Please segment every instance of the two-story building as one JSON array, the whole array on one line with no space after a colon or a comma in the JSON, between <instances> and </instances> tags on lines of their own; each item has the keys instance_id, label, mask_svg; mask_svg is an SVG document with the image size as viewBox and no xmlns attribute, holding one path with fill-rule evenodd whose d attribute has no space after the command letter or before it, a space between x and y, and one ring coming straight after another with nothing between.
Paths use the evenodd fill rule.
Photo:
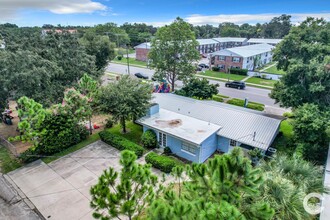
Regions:
<instances>
[{"instance_id":1,"label":"two-story building","mask_svg":"<svg viewBox=\"0 0 330 220\"><path fill-rule=\"evenodd\" d=\"M218 46L216 51L223 50L223 49L236 47L248 45L247 44L248 39L247 38L231 37L220 37L218 38L214 38L212 39L218 42L219 42Z\"/></svg>"},{"instance_id":2,"label":"two-story building","mask_svg":"<svg viewBox=\"0 0 330 220\"><path fill-rule=\"evenodd\" d=\"M220 71L228 72L230 69L234 68L243 69L254 70L254 68L262 66L272 61L272 49L275 47L268 44L256 44L252 45L224 49L213 53L211 55L213 58L214 66L220 67Z\"/></svg>"},{"instance_id":3,"label":"two-story building","mask_svg":"<svg viewBox=\"0 0 330 220\"><path fill-rule=\"evenodd\" d=\"M213 39L196 39L199 45L196 49L198 50L200 54L206 54L214 52L218 50L219 46L219 42Z\"/></svg>"},{"instance_id":4,"label":"two-story building","mask_svg":"<svg viewBox=\"0 0 330 220\"><path fill-rule=\"evenodd\" d=\"M274 46L275 46L283 40L281 39L273 39L257 38L250 38L247 42L248 45L259 44L268 44Z\"/></svg>"},{"instance_id":5,"label":"two-story building","mask_svg":"<svg viewBox=\"0 0 330 220\"><path fill-rule=\"evenodd\" d=\"M202 101L167 93L156 93L153 100L155 104L151 106L147 115L135 121L142 125L144 131L151 130L156 133L160 148L169 147L174 154L191 161L198 163L202 163L217 151L226 153L231 151L235 146L239 146L246 150L257 148L264 152L266 152L274 140L278 133L281 120L268 117L264 113L240 107L230 105L213 101Z\"/></svg>"}]
</instances>

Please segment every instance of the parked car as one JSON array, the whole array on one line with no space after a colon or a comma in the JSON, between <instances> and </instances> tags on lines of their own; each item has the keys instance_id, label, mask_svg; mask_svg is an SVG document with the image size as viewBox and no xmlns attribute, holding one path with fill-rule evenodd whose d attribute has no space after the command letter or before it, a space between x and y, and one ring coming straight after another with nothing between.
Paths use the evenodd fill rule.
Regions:
<instances>
[{"instance_id":1,"label":"parked car","mask_svg":"<svg viewBox=\"0 0 330 220\"><path fill-rule=\"evenodd\" d=\"M145 74L139 73L135 73L134 75L138 78L144 79L148 79L148 76L143 75Z\"/></svg>"},{"instance_id":2,"label":"parked car","mask_svg":"<svg viewBox=\"0 0 330 220\"><path fill-rule=\"evenodd\" d=\"M202 64L198 64L198 67L203 68L209 69L209 65L201 63Z\"/></svg>"},{"instance_id":3,"label":"parked car","mask_svg":"<svg viewBox=\"0 0 330 220\"><path fill-rule=\"evenodd\" d=\"M240 89L244 89L245 87L246 86L244 82L238 81L233 81L231 82L227 82L226 81L225 86L228 87Z\"/></svg>"},{"instance_id":4,"label":"parked car","mask_svg":"<svg viewBox=\"0 0 330 220\"><path fill-rule=\"evenodd\" d=\"M196 69L196 71L202 71L202 68L199 66L197 66Z\"/></svg>"}]
</instances>

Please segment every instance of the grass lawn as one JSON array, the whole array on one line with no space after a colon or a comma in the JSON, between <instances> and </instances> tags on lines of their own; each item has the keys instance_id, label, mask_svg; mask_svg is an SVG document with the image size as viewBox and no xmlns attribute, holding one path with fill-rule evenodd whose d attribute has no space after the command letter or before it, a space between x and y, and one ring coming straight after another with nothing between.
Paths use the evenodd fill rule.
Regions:
<instances>
[{"instance_id":1,"label":"grass lawn","mask_svg":"<svg viewBox=\"0 0 330 220\"><path fill-rule=\"evenodd\" d=\"M113 128L107 129L112 133L121 136L137 144L140 144L141 140L141 137L143 133L143 127L130 121L127 121L126 123L126 127L129 132L125 134L122 133L122 129L120 125L121 124L117 124L112 127Z\"/></svg>"},{"instance_id":2,"label":"grass lawn","mask_svg":"<svg viewBox=\"0 0 330 220\"><path fill-rule=\"evenodd\" d=\"M273 87L276 82L277 82L276 80L272 80L264 79L256 77L252 77L248 79L244 82L251 83L252 83L260 85L269 86Z\"/></svg>"},{"instance_id":3,"label":"grass lawn","mask_svg":"<svg viewBox=\"0 0 330 220\"><path fill-rule=\"evenodd\" d=\"M254 102L250 102L249 100L247 107L247 108L255 110L262 111L264 110L265 105L260 103ZM242 107L244 106L244 100L235 98L228 100L227 103L228 104L234 105Z\"/></svg>"},{"instance_id":4,"label":"grass lawn","mask_svg":"<svg viewBox=\"0 0 330 220\"><path fill-rule=\"evenodd\" d=\"M135 60L134 58L129 58L129 64L133 66L135 65L144 66L146 67L147 65L147 63L142 61ZM128 58L124 57L120 60L119 61L116 57L113 61L113 62L118 63L124 64L127 65L127 59Z\"/></svg>"},{"instance_id":5,"label":"grass lawn","mask_svg":"<svg viewBox=\"0 0 330 220\"><path fill-rule=\"evenodd\" d=\"M55 154L50 157L43 158L42 161L46 163L49 163L59 158L60 157L62 157L78 150L100 139L100 138L98 134L99 133L95 133L90 136L85 140L69 148L68 148L61 152Z\"/></svg>"},{"instance_id":6,"label":"grass lawn","mask_svg":"<svg viewBox=\"0 0 330 220\"><path fill-rule=\"evenodd\" d=\"M272 145L272 147L277 149L279 151L277 152L282 152L288 154L293 154L293 153L295 149L294 148L292 139L293 135L293 127L291 124L292 119L282 120L280 127L280 132L278 136L276 138Z\"/></svg>"},{"instance_id":7,"label":"grass lawn","mask_svg":"<svg viewBox=\"0 0 330 220\"><path fill-rule=\"evenodd\" d=\"M0 172L3 173L7 173L16 169L22 166L22 165L19 160L14 157L6 148L0 145Z\"/></svg>"},{"instance_id":8,"label":"grass lawn","mask_svg":"<svg viewBox=\"0 0 330 220\"><path fill-rule=\"evenodd\" d=\"M235 80L239 81L247 77L245 76L235 74L231 74L220 72L213 71L209 70L208 70L206 71L204 72L206 73L200 72L199 75L201 75L206 76L219 78L228 79L229 76L229 80Z\"/></svg>"},{"instance_id":9,"label":"grass lawn","mask_svg":"<svg viewBox=\"0 0 330 220\"><path fill-rule=\"evenodd\" d=\"M286 72L282 70L277 69L276 65L272 66L264 70L264 72L276 74L280 74L281 75L286 74Z\"/></svg>"}]
</instances>

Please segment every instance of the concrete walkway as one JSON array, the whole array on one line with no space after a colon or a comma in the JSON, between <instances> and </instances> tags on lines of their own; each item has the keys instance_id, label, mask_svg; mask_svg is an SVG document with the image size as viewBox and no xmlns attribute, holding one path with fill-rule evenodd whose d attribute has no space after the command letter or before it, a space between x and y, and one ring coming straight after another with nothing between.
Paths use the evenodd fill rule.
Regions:
<instances>
[{"instance_id":1,"label":"concrete walkway","mask_svg":"<svg viewBox=\"0 0 330 220\"><path fill-rule=\"evenodd\" d=\"M44 219L39 217L37 213L34 211L35 209L34 205L25 197L23 193L21 193L19 189L15 188L15 184L11 184L10 179L6 179L4 175L0 174L0 219L7 220L37 220Z\"/></svg>"},{"instance_id":2,"label":"concrete walkway","mask_svg":"<svg viewBox=\"0 0 330 220\"><path fill-rule=\"evenodd\" d=\"M79 150L50 163L46 164L40 160L34 162L16 170L8 174L9 178L18 186L37 208L46 219L73 220L79 219L84 220L93 220L92 216L93 210L90 206L90 188L98 182L98 177L102 174L104 170L113 167L115 171L120 172L121 166L119 162L120 158L120 151L108 145L101 141L97 141ZM157 175L161 180L162 172L152 168L153 173ZM142 165L146 162L143 156L136 161ZM166 176L166 184L174 179L172 176Z\"/></svg>"},{"instance_id":3,"label":"concrete walkway","mask_svg":"<svg viewBox=\"0 0 330 220\"><path fill-rule=\"evenodd\" d=\"M264 68L259 71L262 72L263 72L268 69L276 65L278 63L275 63L271 65Z\"/></svg>"}]
</instances>

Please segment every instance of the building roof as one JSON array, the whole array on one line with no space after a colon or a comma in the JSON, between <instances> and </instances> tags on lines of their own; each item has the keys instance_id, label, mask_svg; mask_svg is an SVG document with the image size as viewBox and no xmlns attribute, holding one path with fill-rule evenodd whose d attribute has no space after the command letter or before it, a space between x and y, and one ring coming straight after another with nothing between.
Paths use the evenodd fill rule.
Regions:
<instances>
[{"instance_id":1,"label":"building roof","mask_svg":"<svg viewBox=\"0 0 330 220\"><path fill-rule=\"evenodd\" d=\"M251 38L246 42L251 43L260 43L258 44L262 43L263 45L263 43L270 44L277 44L281 41L283 40L281 39L272 39L256 38Z\"/></svg>"},{"instance_id":2,"label":"building roof","mask_svg":"<svg viewBox=\"0 0 330 220\"><path fill-rule=\"evenodd\" d=\"M151 49L151 43L149 42L145 43L142 43L134 47L134 49L140 48L143 49Z\"/></svg>"},{"instance_id":3,"label":"building roof","mask_svg":"<svg viewBox=\"0 0 330 220\"><path fill-rule=\"evenodd\" d=\"M200 46L201 45L216 44L219 42L213 39L196 39Z\"/></svg>"},{"instance_id":4,"label":"building roof","mask_svg":"<svg viewBox=\"0 0 330 220\"><path fill-rule=\"evenodd\" d=\"M228 104L220 104L213 102L197 100L172 94L154 93L154 101L160 105L160 109L187 116L185 120L196 120L192 129L204 129L205 124L217 125L220 129L217 132L218 135L255 147L265 150L267 150L276 136L281 120L276 119L265 116L260 112L249 110L242 108L234 107ZM176 135L181 135L181 133L176 133ZM160 115L163 113L160 110Z\"/></svg>"},{"instance_id":5,"label":"building roof","mask_svg":"<svg viewBox=\"0 0 330 220\"><path fill-rule=\"evenodd\" d=\"M205 140L220 129L221 127L218 125L213 124L175 112L167 110L163 108L160 108L159 113L149 116L144 117L138 120L137 122L147 126L167 133L195 144L199 145Z\"/></svg>"},{"instance_id":6,"label":"building roof","mask_svg":"<svg viewBox=\"0 0 330 220\"><path fill-rule=\"evenodd\" d=\"M230 55L232 56L249 57L264 53L269 52L275 47L268 44L252 44L254 45L243 46L239 47L229 48L212 53L212 55L228 56Z\"/></svg>"},{"instance_id":7,"label":"building roof","mask_svg":"<svg viewBox=\"0 0 330 220\"><path fill-rule=\"evenodd\" d=\"M247 38L231 37L221 37L217 38L213 38L213 40L215 40L221 43L230 42L243 42L247 41Z\"/></svg>"}]
</instances>

